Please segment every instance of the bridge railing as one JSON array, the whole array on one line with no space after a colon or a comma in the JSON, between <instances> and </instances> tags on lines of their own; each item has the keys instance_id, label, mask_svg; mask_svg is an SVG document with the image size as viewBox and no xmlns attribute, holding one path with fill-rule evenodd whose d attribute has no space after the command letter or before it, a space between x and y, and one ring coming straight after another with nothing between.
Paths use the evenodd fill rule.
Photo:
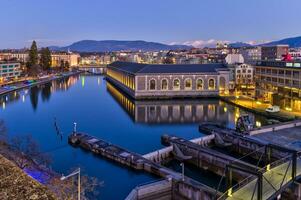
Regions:
<instances>
[{"instance_id":1,"label":"bridge railing","mask_svg":"<svg viewBox=\"0 0 301 200\"><path fill-rule=\"evenodd\" d=\"M292 158L292 156L290 155L288 156L287 156L281 159L275 161L269 164L268 164L259 170L259 172L265 173L263 172L269 171L274 168L280 165L290 161Z\"/></svg>"},{"instance_id":2,"label":"bridge railing","mask_svg":"<svg viewBox=\"0 0 301 200\"><path fill-rule=\"evenodd\" d=\"M226 197L231 197L234 191L237 191L245 186L257 178L253 175L251 175L249 176L236 184L230 188L218 198L218 200L222 200L228 198Z\"/></svg>"},{"instance_id":3,"label":"bridge railing","mask_svg":"<svg viewBox=\"0 0 301 200\"><path fill-rule=\"evenodd\" d=\"M257 178L256 176L252 175L249 176L233 186L226 191L223 195L218 198L218 200L226 199L227 197L231 197L234 192L239 190ZM264 167L259 169L258 171L263 173L267 171L269 171L274 168L282 164L286 163L290 161L292 157L290 155L279 160L273 162L269 164Z\"/></svg>"}]
</instances>

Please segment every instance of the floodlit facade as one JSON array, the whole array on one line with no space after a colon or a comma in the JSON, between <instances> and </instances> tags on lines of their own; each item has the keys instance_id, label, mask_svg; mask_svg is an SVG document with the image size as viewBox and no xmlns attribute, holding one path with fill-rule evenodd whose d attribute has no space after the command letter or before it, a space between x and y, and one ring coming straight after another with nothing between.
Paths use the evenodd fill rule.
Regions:
<instances>
[{"instance_id":1,"label":"floodlit facade","mask_svg":"<svg viewBox=\"0 0 301 200\"><path fill-rule=\"evenodd\" d=\"M301 62L296 62L270 61L261 61L255 68L256 94L256 98L259 100L270 103L270 104L280 106L280 107L289 111L301 111Z\"/></svg>"},{"instance_id":2,"label":"floodlit facade","mask_svg":"<svg viewBox=\"0 0 301 200\"><path fill-rule=\"evenodd\" d=\"M220 64L199 64L181 65L177 64L163 65L142 64L125 62L115 62L107 67L107 79L117 86L133 98L138 99L167 98L165 99L174 98L197 97L215 97L221 94L228 94L229 76L229 71L226 65Z\"/></svg>"},{"instance_id":3,"label":"floodlit facade","mask_svg":"<svg viewBox=\"0 0 301 200\"><path fill-rule=\"evenodd\" d=\"M71 67L76 66L80 65L79 64L80 59L80 55L75 53L52 53L51 55L52 63L52 67L56 67L60 66L62 61L66 63L67 61Z\"/></svg>"}]
</instances>

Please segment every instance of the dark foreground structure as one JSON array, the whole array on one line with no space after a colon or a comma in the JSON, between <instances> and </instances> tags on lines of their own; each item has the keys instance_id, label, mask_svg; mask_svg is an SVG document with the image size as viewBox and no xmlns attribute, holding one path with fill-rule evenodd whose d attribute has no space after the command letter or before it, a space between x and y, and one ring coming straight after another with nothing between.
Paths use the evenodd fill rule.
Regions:
<instances>
[{"instance_id":1,"label":"dark foreground structure","mask_svg":"<svg viewBox=\"0 0 301 200\"><path fill-rule=\"evenodd\" d=\"M156 99L163 98L167 99L171 98L196 97L216 97L222 94L228 94L229 76L229 71L226 65L220 64L170 64L166 65L160 64L144 64L125 62L114 62L107 67L107 79L127 93L127 94L136 99Z\"/></svg>"}]
</instances>

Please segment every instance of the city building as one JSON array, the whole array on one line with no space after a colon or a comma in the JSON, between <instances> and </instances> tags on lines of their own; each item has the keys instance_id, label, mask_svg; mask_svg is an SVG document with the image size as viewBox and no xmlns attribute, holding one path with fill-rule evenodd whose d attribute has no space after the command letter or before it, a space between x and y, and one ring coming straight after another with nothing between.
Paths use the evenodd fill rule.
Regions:
<instances>
[{"instance_id":1,"label":"city building","mask_svg":"<svg viewBox=\"0 0 301 200\"><path fill-rule=\"evenodd\" d=\"M256 96L258 100L270 103L270 104L280 106L280 107L289 111L301 111L301 62L295 62L273 61L260 61L255 67Z\"/></svg>"},{"instance_id":2,"label":"city building","mask_svg":"<svg viewBox=\"0 0 301 200\"><path fill-rule=\"evenodd\" d=\"M52 63L52 67L60 67L62 62L67 63L72 67L74 66L78 66L79 64L80 59L80 55L76 53L52 53L51 55Z\"/></svg>"},{"instance_id":3,"label":"city building","mask_svg":"<svg viewBox=\"0 0 301 200\"><path fill-rule=\"evenodd\" d=\"M229 54L225 57L225 61L227 64L231 64L244 63L244 59L242 55L240 54Z\"/></svg>"},{"instance_id":4,"label":"city building","mask_svg":"<svg viewBox=\"0 0 301 200\"><path fill-rule=\"evenodd\" d=\"M253 64L253 65L257 63L257 62L261 60L261 47L244 47L246 48L241 48L237 51L242 55L244 59L244 63L249 64Z\"/></svg>"},{"instance_id":5,"label":"city building","mask_svg":"<svg viewBox=\"0 0 301 200\"><path fill-rule=\"evenodd\" d=\"M246 64L237 64L239 65L235 65L235 87L237 94L235 95L243 95L250 96L254 96L255 90L254 73L254 69L252 65Z\"/></svg>"},{"instance_id":6,"label":"city building","mask_svg":"<svg viewBox=\"0 0 301 200\"><path fill-rule=\"evenodd\" d=\"M261 60L277 60L281 61L283 56L284 55L288 54L289 45L276 45L274 46L263 46L261 50Z\"/></svg>"},{"instance_id":7,"label":"city building","mask_svg":"<svg viewBox=\"0 0 301 200\"><path fill-rule=\"evenodd\" d=\"M21 74L21 70L20 63L9 63L11 62L1 63L0 61L0 83L1 83L12 80L19 78L19 77Z\"/></svg>"},{"instance_id":8,"label":"city building","mask_svg":"<svg viewBox=\"0 0 301 200\"><path fill-rule=\"evenodd\" d=\"M173 64L164 65L160 64L143 64L124 62L114 62L107 67L107 79L117 86L133 98L137 99L160 98L195 97L215 97L221 94L228 94L229 76L229 71L226 65L220 64L191 64L189 65Z\"/></svg>"},{"instance_id":9,"label":"city building","mask_svg":"<svg viewBox=\"0 0 301 200\"><path fill-rule=\"evenodd\" d=\"M293 49L289 49L289 56L290 54L293 60L297 60L301 61L301 48L295 48Z\"/></svg>"},{"instance_id":10,"label":"city building","mask_svg":"<svg viewBox=\"0 0 301 200\"><path fill-rule=\"evenodd\" d=\"M134 100L130 98L125 95L117 88L113 85L107 82L107 90L112 96L122 107L129 115L135 123L160 124L169 124L188 123L186 124L205 122L211 122L217 120L222 124L226 125L230 122L236 120L239 115L239 109L235 109L234 107L230 107L224 102L214 98L208 99L188 99L184 100L180 99L171 101L160 100L148 101L138 100ZM237 115L230 114L232 109Z\"/></svg>"}]
</instances>

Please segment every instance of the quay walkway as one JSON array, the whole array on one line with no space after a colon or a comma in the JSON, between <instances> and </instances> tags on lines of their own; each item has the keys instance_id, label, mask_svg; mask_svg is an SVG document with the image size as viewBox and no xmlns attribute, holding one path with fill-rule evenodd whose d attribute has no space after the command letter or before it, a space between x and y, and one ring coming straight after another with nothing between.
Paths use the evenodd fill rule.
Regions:
<instances>
[{"instance_id":1,"label":"quay walkway","mask_svg":"<svg viewBox=\"0 0 301 200\"><path fill-rule=\"evenodd\" d=\"M76 75L81 73L83 72L70 72L60 75L55 75L50 77L39 79L33 83L25 84L22 82L20 82L16 84L12 84L5 86L1 86L0 89L0 96L5 94L9 93L26 88L28 88L43 84L50 82L54 80L60 79L71 76Z\"/></svg>"},{"instance_id":2,"label":"quay walkway","mask_svg":"<svg viewBox=\"0 0 301 200\"><path fill-rule=\"evenodd\" d=\"M221 99L226 102L234 105L249 111L250 112L265 116L265 117L272 118L282 121L294 120L295 119L301 116L300 112L290 112L282 109L279 113L269 113L265 111L270 105L270 104L263 103L259 103L253 99L241 96L238 98L231 96L220 96Z\"/></svg>"}]
</instances>

